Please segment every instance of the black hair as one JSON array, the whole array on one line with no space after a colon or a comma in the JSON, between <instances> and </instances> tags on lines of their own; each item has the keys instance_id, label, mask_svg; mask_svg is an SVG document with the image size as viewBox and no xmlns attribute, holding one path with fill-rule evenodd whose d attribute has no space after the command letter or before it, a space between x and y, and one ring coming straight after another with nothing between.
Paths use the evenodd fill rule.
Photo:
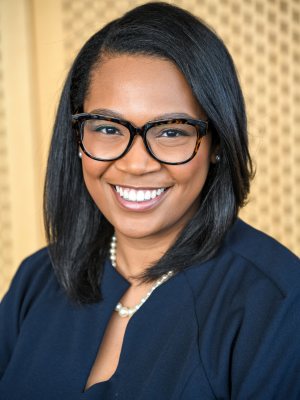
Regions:
<instances>
[{"instance_id":1,"label":"black hair","mask_svg":"<svg viewBox=\"0 0 300 400\"><path fill-rule=\"evenodd\" d=\"M171 60L182 71L194 94L210 120L213 139L220 147L220 162L210 165L207 178L201 193L201 206L184 228L167 252L140 276L140 282L152 282L172 267L175 272L202 263L216 255L228 231L236 220L239 208L245 204L249 190L250 181L254 175L248 148L247 123L244 100L233 61L221 39L201 20L179 7L161 2L151 2L132 9L120 18L111 22L90 38L80 51L71 68L62 92L55 123L48 161L44 197L44 218L49 252L58 280L71 301L80 304L96 303L102 300L100 284L105 261L114 229L95 204L85 185L75 134L72 129L72 114L82 110L94 69L105 55L143 55Z\"/></svg>"}]
</instances>

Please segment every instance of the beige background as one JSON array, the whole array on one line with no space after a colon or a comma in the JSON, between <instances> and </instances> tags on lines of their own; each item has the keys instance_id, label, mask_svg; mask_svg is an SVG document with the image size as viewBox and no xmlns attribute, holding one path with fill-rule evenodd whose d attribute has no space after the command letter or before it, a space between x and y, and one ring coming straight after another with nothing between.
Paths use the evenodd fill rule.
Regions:
<instances>
[{"instance_id":1,"label":"beige background","mask_svg":"<svg viewBox=\"0 0 300 400\"><path fill-rule=\"evenodd\" d=\"M105 24L142 2L133 0L0 0L0 244L0 300L7 289L14 273L23 258L45 245L42 217L42 194L48 147L56 108L63 83L70 64L85 41ZM251 150L257 169L257 175L252 185L250 202L240 216L254 226L271 235L300 256L300 0L177 0L171 2L191 11L211 24L227 45L236 63L247 104Z\"/></svg>"}]
</instances>

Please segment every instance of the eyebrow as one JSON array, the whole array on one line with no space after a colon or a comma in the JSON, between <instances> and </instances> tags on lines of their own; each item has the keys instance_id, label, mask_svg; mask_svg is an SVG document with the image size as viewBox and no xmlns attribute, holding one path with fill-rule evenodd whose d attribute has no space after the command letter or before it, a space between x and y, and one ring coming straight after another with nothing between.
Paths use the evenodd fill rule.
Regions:
<instances>
[{"instance_id":1,"label":"eyebrow","mask_svg":"<svg viewBox=\"0 0 300 400\"><path fill-rule=\"evenodd\" d=\"M151 121L156 121L168 119L177 119L175 118L182 119L186 118L189 119L200 119L185 113L176 112L172 113L168 113L159 115L151 119ZM116 111L108 109L95 109L89 112L91 114L96 114L126 120L126 119L123 114L120 113Z\"/></svg>"}]
</instances>

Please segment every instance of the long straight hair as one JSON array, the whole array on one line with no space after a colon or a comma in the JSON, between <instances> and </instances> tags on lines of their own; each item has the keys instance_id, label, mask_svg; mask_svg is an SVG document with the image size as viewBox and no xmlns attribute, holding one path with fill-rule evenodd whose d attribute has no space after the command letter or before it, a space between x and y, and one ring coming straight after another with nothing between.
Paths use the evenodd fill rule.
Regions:
<instances>
[{"instance_id":1,"label":"long straight hair","mask_svg":"<svg viewBox=\"0 0 300 400\"><path fill-rule=\"evenodd\" d=\"M247 125L244 100L232 59L221 39L201 20L181 8L163 2L151 2L135 8L119 19L114 20L90 38L80 51L72 66L65 83L58 108L49 155L44 194L44 216L49 252L58 280L70 300L78 304L98 303L102 299L100 284L113 228L93 201L85 185L75 134L72 129L71 115L83 109L83 104L88 92L93 73L106 55L143 55L170 60L182 71L194 94L210 120L213 141L220 145L220 162L210 165L207 178L201 193L201 205L165 254L139 276L140 282L152 282L172 267L175 272L203 263L216 255L228 231L236 220L239 208L245 204L253 171L248 148Z\"/></svg>"}]
</instances>

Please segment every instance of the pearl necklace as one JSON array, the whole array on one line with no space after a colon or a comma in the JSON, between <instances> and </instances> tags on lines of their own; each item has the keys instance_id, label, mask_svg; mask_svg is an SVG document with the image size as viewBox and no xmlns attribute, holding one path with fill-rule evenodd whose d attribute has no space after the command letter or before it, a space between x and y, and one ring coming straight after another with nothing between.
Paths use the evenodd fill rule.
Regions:
<instances>
[{"instance_id":1,"label":"pearl necklace","mask_svg":"<svg viewBox=\"0 0 300 400\"><path fill-rule=\"evenodd\" d=\"M156 288L171 277L173 273L173 271L172 270L165 274L159 279L156 282L152 287L150 291L147 292L146 296L141 298L140 303L136 305L132 308L129 308L125 307L119 302L115 308L115 311L117 311L121 317L125 317L132 316L145 302L150 296ZM116 253L117 239L115 235L116 234L114 234L111 241L110 248L110 259L112 264L115 269L116 267Z\"/></svg>"}]
</instances>

